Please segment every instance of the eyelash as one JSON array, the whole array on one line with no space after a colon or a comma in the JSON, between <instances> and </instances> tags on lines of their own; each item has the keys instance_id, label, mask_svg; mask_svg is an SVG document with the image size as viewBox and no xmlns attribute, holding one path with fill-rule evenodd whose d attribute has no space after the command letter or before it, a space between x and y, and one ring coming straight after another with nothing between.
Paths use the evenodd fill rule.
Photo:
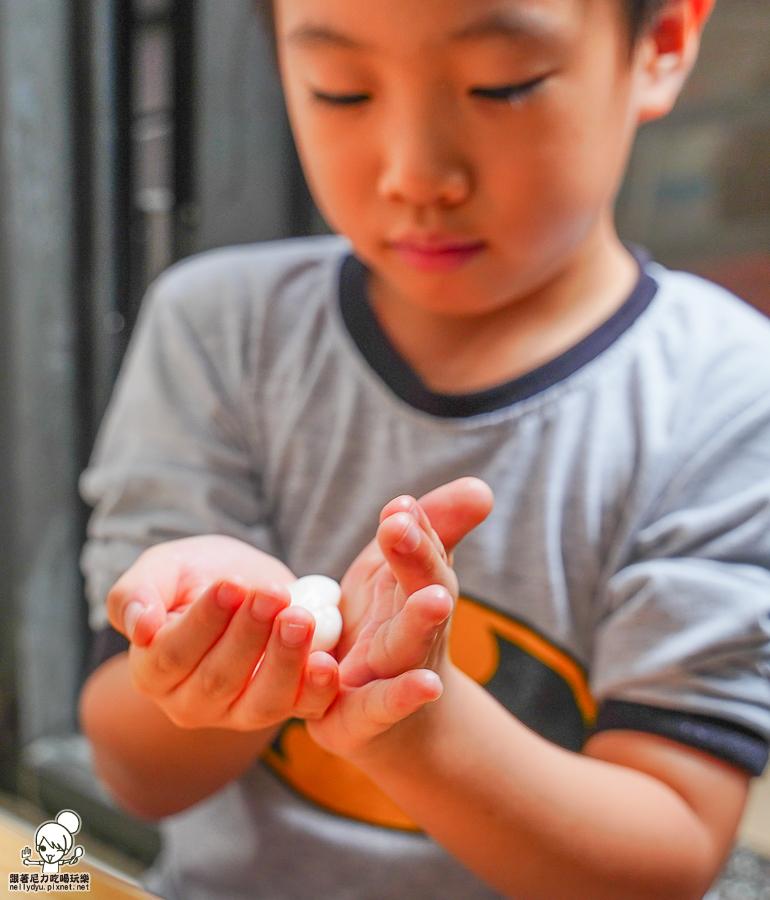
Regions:
<instances>
[{"instance_id":1,"label":"eyelash","mask_svg":"<svg viewBox=\"0 0 770 900\"><path fill-rule=\"evenodd\" d=\"M528 82L491 88L473 87L469 92L471 96L495 102L506 102L514 104L522 100L535 91L545 81L545 76L540 76ZM329 106L346 107L360 105L371 99L370 95L365 93L357 94L331 94L314 90L312 96L315 101Z\"/></svg>"},{"instance_id":2,"label":"eyelash","mask_svg":"<svg viewBox=\"0 0 770 900\"><path fill-rule=\"evenodd\" d=\"M370 99L370 95L366 94L330 94L318 91L313 91L313 99L320 103L332 106L341 106L341 107L358 105L365 102Z\"/></svg>"},{"instance_id":3,"label":"eyelash","mask_svg":"<svg viewBox=\"0 0 770 900\"><path fill-rule=\"evenodd\" d=\"M545 76L540 76L530 81L520 84L507 85L491 88L485 88L477 87L470 90L471 96L496 102L506 102L514 104L524 99L536 90L545 81Z\"/></svg>"}]
</instances>

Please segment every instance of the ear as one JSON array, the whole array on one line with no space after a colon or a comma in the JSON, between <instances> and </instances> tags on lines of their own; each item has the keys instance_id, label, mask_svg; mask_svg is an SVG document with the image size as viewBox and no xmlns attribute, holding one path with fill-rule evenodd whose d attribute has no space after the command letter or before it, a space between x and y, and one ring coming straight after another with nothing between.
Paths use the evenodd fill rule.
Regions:
<instances>
[{"instance_id":1,"label":"ear","mask_svg":"<svg viewBox=\"0 0 770 900\"><path fill-rule=\"evenodd\" d=\"M700 35L716 0L668 0L641 37L634 55L639 79L639 93L638 120L640 124L666 115L673 106L696 61L700 43Z\"/></svg>"}]
</instances>

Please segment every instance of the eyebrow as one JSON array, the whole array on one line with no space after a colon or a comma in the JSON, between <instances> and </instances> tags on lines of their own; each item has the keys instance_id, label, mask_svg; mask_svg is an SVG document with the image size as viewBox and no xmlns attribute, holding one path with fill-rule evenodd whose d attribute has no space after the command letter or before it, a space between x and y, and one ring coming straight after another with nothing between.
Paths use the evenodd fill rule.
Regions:
<instances>
[{"instance_id":1,"label":"eyebrow","mask_svg":"<svg viewBox=\"0 0 770 900\"><path fill-rule=\"evenodd\" d=\"M297 27L288 34L286 39L288 43L304 46L323 45L335 46L347 49L363 50L370 49L368 45L345 34L323 25L306 24Z\"/></svg>"},{"instance_id":2,"label":"eyebrow","mask_svg":"<svg viewBox=\"0 0 770 900\"><path fill-rule=\"evenodd\" d=\"M449 39L462 42L500 37L513 40L519 40L523 38L555 39L559 30L557 24L551 16L530 10L510 8L505 10L497 10L452 33Z\"/></svg>"}]
</instances>

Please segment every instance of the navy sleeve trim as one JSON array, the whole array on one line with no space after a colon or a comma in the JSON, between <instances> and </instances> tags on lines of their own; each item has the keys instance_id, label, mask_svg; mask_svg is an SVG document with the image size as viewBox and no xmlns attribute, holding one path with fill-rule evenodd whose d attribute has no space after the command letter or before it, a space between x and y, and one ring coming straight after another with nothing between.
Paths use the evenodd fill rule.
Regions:
<instances>
[{"instance_id":1,"label":"navy sleeve trim","mask_svg":"<svg viewBox=\"0 0 770 900\"><path fill-rule=\"evenodd\" d=\"M767 740L744 726L725 720L708 716L617 700L609 700L602 705L593 733L610 730L632 730L656 734L708 753L745 771L752 776L761 775L768 761L769 748Z\"/></svg>"},{"instance_id":2,"label":"navy sleeve trim","mask_svg":"<svg viewBox=\"0 0 770 900\"><path fill-rule=\"evenodd\" d=\"M642 253L633 249L640 268L639 280L631 294L620 308L591 334L556 358L514 380L483 391L465 394L444 394L431 391L400 355L380 326L367 299L367 268L354 256L347 256L341 268L339 290L340 311L347 331L369 365L395 394L414 408L439 417L454 418L467 417L501 409L533 396L562 381L602 353L622 335L650 305L657 291L657 282L644 270L645 258Z\"/></svg>"},{"instance_id":3,"label":"navy sleeve trim","mask_svg":"<svg viewBox=\"0 0 770 900\"><path fill-rule=\"evenodd\" d=\"M121 634L110 626L94 633L90 654L88 669L89 674L96 670L100 665L119 653L125 652L130 646L129 641Z\"/></svg>"}]
</instances>

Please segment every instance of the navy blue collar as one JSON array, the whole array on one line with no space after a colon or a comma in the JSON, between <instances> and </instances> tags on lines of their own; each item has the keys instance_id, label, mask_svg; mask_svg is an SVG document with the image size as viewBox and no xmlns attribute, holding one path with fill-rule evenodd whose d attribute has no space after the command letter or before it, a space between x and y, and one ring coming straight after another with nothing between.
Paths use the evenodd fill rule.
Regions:
<instances>
[{"instance_id":1,"label":"navy blue collar","mask_svg":"<svg viewBox=\"0 0 770 900\"><path fill-rule=\"evenodd\" d=\"M620 308L592 333L562 354L539 367L513 380L482 391L463 394L444 394L431 391L398 353L381 327L368 301L366 267L352 254L344 260L340 275L340 309L344 323L356 345L370 366L397 396L416 409L440 417L455 418L466 417L494 411L531 397L564 380L599 355L618 339L649 306L657 290L657 283L643 270L645 260L641 254L635 253L640 266L640 277L632 293Z\"/></svg>"}]
</instances>

